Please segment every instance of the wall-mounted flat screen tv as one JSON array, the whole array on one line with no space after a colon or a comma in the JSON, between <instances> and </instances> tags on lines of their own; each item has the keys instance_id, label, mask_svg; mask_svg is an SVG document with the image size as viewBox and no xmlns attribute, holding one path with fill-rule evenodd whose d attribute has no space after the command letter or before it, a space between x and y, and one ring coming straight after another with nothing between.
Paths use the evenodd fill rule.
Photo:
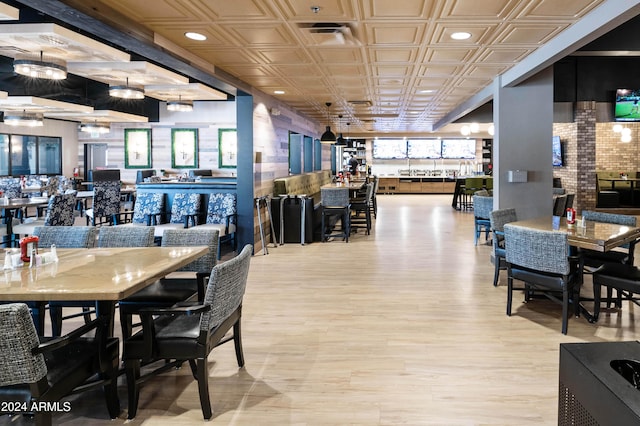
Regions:
<instances>
[{"instance_id":1,"label":"wall-mounted flat screen tv","mask_svg":"<svg viewBox=\"0 0 640 426\"><path fill-rule=\"evenodd\" d=\"M442 139L442 158L449 159L476 159L476 139Z\"/></svg>"},{"instance_id":2,"label":"wall-mounted flat screen tv","mask_svg":"<svg viewBox=\"0 0 640 426\"><path fill-rule=\"evenodd\" d=\"M442 148L440 139L411 139L407 141L407 157L413 159L438 159L442 158Z\"/></svg>"},{"instance_id":3,"label":"wall-mounted flat screen tv","mask_svg":"<svg viewBox=\"0 0 640 426\"><path fill-rule=\"evenodd\" d=\"M553 136L552 141L553 166L559 167L563 165L563 161L562 148L560 136Z\"/></svg>"},{"instance_id":4,"label":"wall-mounted flat screen tv","mask_svg":"<svg viewBox=\"0 0 640 426\"><path fill-rule=\"evenodd\" d=\"M629 89L617 89L616 94L614 117L616 121L640 121L640 89L631 90Z\"/></svg>"},{"instance_id":5,"label":"wall-mounted flat screen tv","mask_svg":"<svg viewBox=\"0 0 640 426\"><path fill-rule=\"evenodd\" d=\"M378 139L373 141L373 159L407 159L407 141L403 139Z\"/></svg>"}]
</instances>

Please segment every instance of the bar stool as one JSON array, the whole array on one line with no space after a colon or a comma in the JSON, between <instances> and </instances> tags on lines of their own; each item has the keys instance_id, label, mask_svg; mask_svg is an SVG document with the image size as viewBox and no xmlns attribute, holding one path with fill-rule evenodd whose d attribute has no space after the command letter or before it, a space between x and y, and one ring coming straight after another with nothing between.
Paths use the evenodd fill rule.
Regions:
<instances>
[{"instance_id":1,"label":"bar stool","mask_svg":"<svg viewBox=\"0 0 640 426\"><path fill-rule=\"evenodd\" d=\"M322 241L324 242L333 237L342 237L344 241L348 243L350 230L350 210L349 187L337 187L335 188L321 188L322 220ZM341 228L336 231L335 226L340 219L341 223Z\"/></svg>"}]
</instances>

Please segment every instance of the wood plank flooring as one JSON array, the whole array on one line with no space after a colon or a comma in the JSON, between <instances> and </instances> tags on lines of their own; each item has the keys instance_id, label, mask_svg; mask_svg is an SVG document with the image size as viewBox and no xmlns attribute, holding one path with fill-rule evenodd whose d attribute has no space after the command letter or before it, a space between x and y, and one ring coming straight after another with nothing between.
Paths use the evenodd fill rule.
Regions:
<instances>
[{"instance_id":1,"label":"wood plank flooring","mask_svg":"<svg viewBox=\"0 0 640 426\"><path fill-rule=\"evenodd\" d=\"M570 318L567 336L561 334L560 306L543 299L524 304L521 294L514 295L514 316L506 317L506 279L503 271L499 288L492 287L493 267L489 260L491 246L473 244L473 214L451 209L449 195L389 195L378 197L379 214L370 237L360 231L346 244L340 241L302 245L287 244L253 256L244 304L243 333L246 367L238 370L232 344L215 349L210 358L210 387L214 416L210 424L229 425L546 425L557 424L558 362L560 342L636 340L635 306L624 303L622 311L602 314L598 324L590 324L583 318ZM202 418L196 385L187 367L150 380L142 387L138 416L129 424L160 425L201 424ZM54 417L55 424L86 425L122 425L126 418L126 386L121 376L120 396L123 409L120 419L108 421L101 392L72 398L72 412ZM582 294L590 295L590 286L586 283Z\"/></svg>"}]
</instances>

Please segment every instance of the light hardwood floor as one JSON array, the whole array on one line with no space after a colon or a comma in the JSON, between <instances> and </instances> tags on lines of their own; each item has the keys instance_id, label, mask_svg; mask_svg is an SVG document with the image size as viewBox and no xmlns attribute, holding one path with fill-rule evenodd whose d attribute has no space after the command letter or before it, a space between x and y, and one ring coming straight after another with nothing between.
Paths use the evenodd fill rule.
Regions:
<instances>
[{"instance_id":1,"label":"light hardwood floor","mask_svg":"<svg viewBox=\"0 0 640 426\"><path fill-rule=\"evenodd\" d=\"M637 340L634 318L636 307L625 303L622 311L602 315L598 325L590 324L583 318L570 318L568 336L561 335L560 306L543 299L524 304L521 294L514 295L514 316L506 317L506 279L503 271L499 288L492 287L493 267L489 260L491 246L473 244L473 213L453 211L448 195L395 195L378 197L379 213L371 235L357 234L346 244L340 241L302 245L289 243L253 257L244 305L243 332L246 366L238 370L232 346L226 345L211 352L210 387L214 416L210 424L237 425L557 425L558 365L559 344L566 342ZM129 424L161 425L200 424L202 420L196 384L186 367L151 380L142 387L138 417ZM56 424L93 425L122 424L126 418L126 389L123 376L120 394L123 409L120 420L109 422L100 392L72 399L72 412L55 418ZM591 294L587 283L582 294Z\"/></svg>"}]
</instances>

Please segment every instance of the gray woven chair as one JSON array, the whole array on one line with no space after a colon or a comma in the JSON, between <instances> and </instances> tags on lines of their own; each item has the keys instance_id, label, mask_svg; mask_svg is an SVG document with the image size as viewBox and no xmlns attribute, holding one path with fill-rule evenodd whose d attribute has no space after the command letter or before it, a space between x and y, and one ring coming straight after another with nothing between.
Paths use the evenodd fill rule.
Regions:
<instances>
[{"instance_id":1,"label":"gray woven chair","mask_svg":"<svg viewBox=\"0 0 640 426\"><path fill-rule=\"evenodd\" d=\"M321 188L321 218L322 241L326 241L330 238L335 237L340 237L348 243L350 231L350 210L349 187L342 188ZM340 219L341 225L339 231L334 232L335 226Z\"/></svg>"},{"instance_id":2,"label":"gray woven chair","mask_svg":"<svg viewBox=\"0 0 640 426\"><path fill-rule=\"evenodd\" d=\"M506 269L504 236L504 225L517 220L516 210L512 208L502 209L490 211L490 224L492 232L492 240L494 259L494 276L493 285L497 287L499 278L499 273L501 269Z\"/></svg>"},{"instance_id":3,"label":"gray woven chair","mask_svg":"<svg viewBox=\"0 0 640 426\"><path fill-rule=\"evenodd\" d=\"M97 246L102 248L111 247L109 248L120 247L149 247L154 245L154 226L139 226L117 225L118 226L101 227L99 232Z\"/></svg>"},{"instance_id":4,"label":"gray woven chair","mask_svg":"<svg viewBox=\"0 0 640 426\"><path fill-rule=\"evenodd\" d=\"M620 263L630 265L634 265L634 254L636 242L635 240L616 249L605 252L600 252L581 248L580 252L584 258L584 262L586 266L597 269L608 263ZM581 217L589 221L614 224L635 227L637 223L636 216L584 210ZM608 308L610 307L613 293L612 286L606 286L607 290L606 302ZM622 293L618 290L616 305L621 308ZM595 292L601 290L594 287L594 299L596 298ZM600 293L596 296L600 301Z\"/></svg>"},{"instance_id":5,"label":"gray woven chair","mask_svg":"<svg viewBox=\"0 0 640 426\"><path fill-rule=\"evenodd\" d=\"M237 363L240 368L244 365L241 337L241 321L242 301L246 285L252 251L252 245L246 245L238 256L215 266L211 272L203 303L189 306L181 304L170 308L158 309L149 308L141 311L143 329L124 341L123 357L126 372L129 402L128 407L128 416L130 420L136 416L139 396L139 384L148 377L140 377L141 363L174 359L177 363L163 363L158 369L148 374L156 374L164 371L176 364L188 360L194 376L198 382L201 407L205 419L211 418L212 414L208 386L209 379L207 357L213 348L229 341L234 340ZM224 338L229 329L233 329L233 337Z\"/></svg>"},{"instance_id":6,"label":"gray woven chair","mask_svg":"<svg viewBox=\"0 0 640 426\"><path fill-rule=\"evenodd\" d=\"M44 248L48 248L55 244L57 248L89 248L94 247L97 235L97 228L90 226L76 226L68 227L46 226L34 227L33 235L39 237L39 247ZM95 312L95 301L49 301L49 313L52 325L52 330L53 336L59 336L61 332L63 320L73 318L84 315L86 324L91 320L91 314ZM63 316L63 307L82 307L82 313Z\"/></svg>"},{"instance_id":7,"label":"gray woven chair","mask_svg":"<svg viewBox=\"0 0 640 426\"><path fill-rule=\"evenodd\" d=\"M76 391L91 389L102 386L105 394L109 416L112 420L119 415L120 409L117 392L117 377L119 358L119 343L117 338L106 338L102 318L75 330L62 338L48 340L41 343L38 337L27 306L22 303L0 305L0 402L11 402L13 406L21 404L25 407L30 407L32 403L45 402L55 402ZM52 412L48 410L38 410L34 411L36 425L52 425ZM100 374L103 380L84 388L95 374ZM82 337L87 333L96 329L96 337ZM19 411L32 411L28 409Z\"/></svg>"},{"instance_id":8,"label":"gray woven chair","mask_svg":"<svg viewBox=\"0 0 640 426\"><path fill-rule=\"evenodd\" d=\"M474 224L474 244L476 246L480 235L484 230L485 236L485 241L487 241L490 229L490 214L493 209L493 197L491 196L479 195L477 191L473 196ZM489 193L485 191L483 192Z\"/></svg>"},{"instance_id":9,"label":"gray woven chair","mask_svg":"<svg viewBox=\"0 0 640 426\"><path fill-rule=\"evenodd\" d=\"M190 229L166 229L161 243L162 247L172 247L205 245L209 247L208 253L195 261L180 269L179 272L195 272L195 276L191 278L164 278L157 281L125 299L119 301L119 308L123 338L130 337L132 328L132 315L137 314L140 309L147 307L167 307L179 302L187 300L197 296L197 300L201 302L204 300L205 283L216 263L219 239L218 230Z\"/></svg>"},{"instance_id":10,"label":"gray woven chair","mask_svg":"<svg viewBox=\"0 0 640 426\"><path fill-rule=\"evenodd\" d=\"M512 306L513 280L524 281L525 301L529 301L532 293L539 290L545 297L562 304L562 333L567 334L569 310L569 303L573 303L576 317L580 315L579 294L582 278L582 264L579 257L575 258L570 257L567 233L554 231L545 231L522 227L511 224L504 224L507 269L508 273L507 308L507 315L511 316ZM560 292L561 298L557 297Z\"/></svg>"}]
</instances>

